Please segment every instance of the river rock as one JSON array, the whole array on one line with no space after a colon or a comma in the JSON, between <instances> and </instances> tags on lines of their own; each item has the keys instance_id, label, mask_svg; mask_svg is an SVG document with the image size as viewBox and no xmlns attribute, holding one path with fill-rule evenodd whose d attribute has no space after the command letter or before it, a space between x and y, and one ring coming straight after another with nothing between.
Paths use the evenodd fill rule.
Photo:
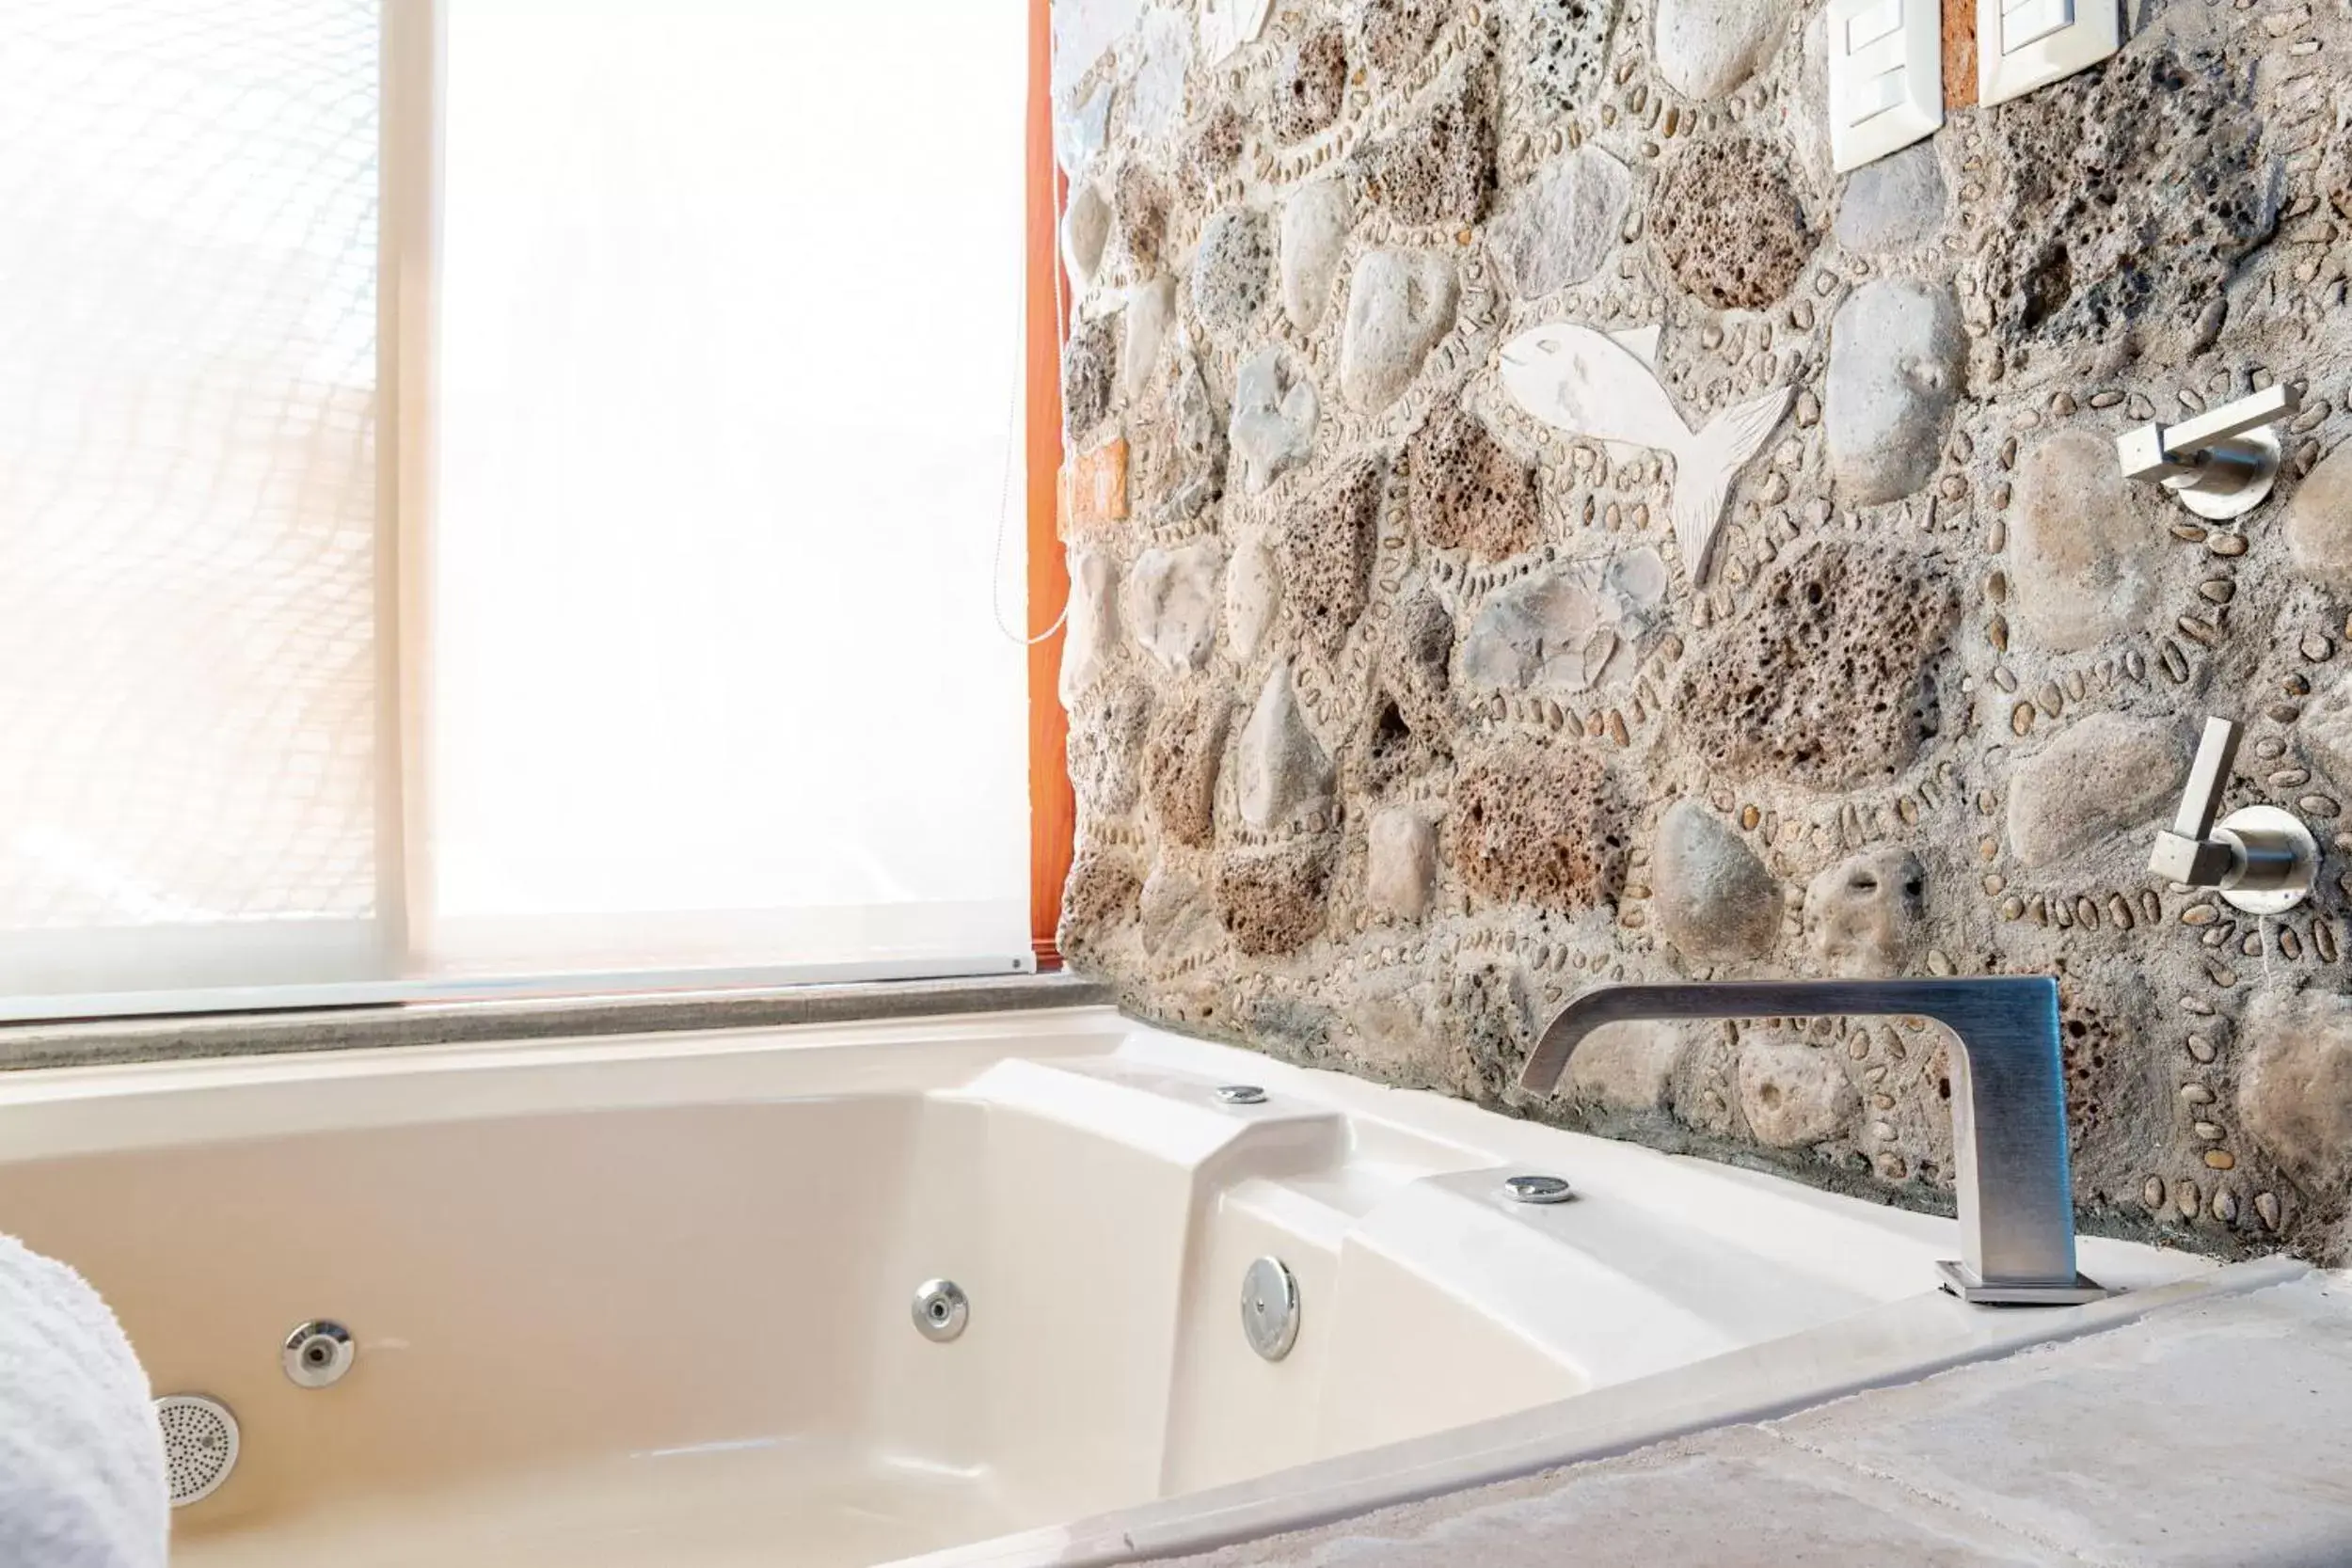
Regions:
<instances>
[{"instance_id":1,"label":"river rock","mask_svg":"<svg viewBox=\"0 0 2352 1568\"><path fill-rule=\"evenodd\" d=\"M1246 486L1253 492L1264 489L1281 471L1305 459L1311 450L1320 409L1312 382L1294 369L1279 349L1268 346L1244 363L1237 373L1231 435L1232 451L1241 460Z\"/></svg>"},{"instance_id":2,"label":"river rock","mask_svg":"<svg viewBox=\"0 0 2352 1568\"><path fill-rule=\"evenodd\" d=\"M1615 250L1633 195L1633 179L1624 164L1589 142L1543 166L1504 214L1489 230L1489 240L1515 291L1523 298L1536 298L1592 278Z\"/></svg>"},{"instance_id":3,"label":"river rock","mask_svg":"<svg viewBox=\"0 0 2352 1568\"><path fill-rule=\"evenodd\" d=\"M1581 1041L1572 1055L1562 1092L1572 1101L1607 1111L1636 1114L1672 1109L1674 1078L1688 1052L1689 1038L1678 1025L1661 1022L1644 1021L1604 1025Z\"/></svg>"},{"instance_id":4,"label":"river rock","mask_svg":"<svg viewBox=\"0 0 2352 1568\"><path fill-rule=\"evenodd\" d=\"M2352 1000L2336 991L2317 990L2290 993L2265 990L2251 1004L2241 1029L2243 1062L2237 1098L2239 1117L2245 1129L2271 1160L2310 1191L2338 1188L2352 1166Z\"/></svg>"},{"instance_id":5,"label":"river rock","mask_svg":"<svg viewBox=\"0 0 2352 1568\"><path fill-rule=\"evenodd\" d=\"M1933 142L1922 141L1861 167L1850 176L1836 213L1834 232L1839 245L1859 254L1879 255L1915 249L1936 234L1945 219L1947 193Z\"/></svg>"},{"instance_id":6,"label":"river rock","mask_svg":"<svg viewBox=\"0 0 2352 1568\"><path fill-rule=\"evenodd\" d=\"M1299 707L1289 663L1278 662L1269 674L1239 740L1236 754L1238 802L1244 822L1262 832L1291 824L1306 813L1329 803L1334 777L1328 757L1309 729Z\"/></svg>"},{"instance_id":7,"label":"river rock","mask_svg":"<svg viewBox=\"0 0 2352 1568\"><path fill-rule=\"evenodd\" d=\"M1787 1148L1814 1145L1836 1137L1860 1111L1859 1094L1832 1052L1776 1036L1759 1035L1745 1041L1739 1055L1737 1081L1742 1113L1753 1134L1765 1146Z\"/></svg>"},{"instance_id":8,"label":"river rock","mask_svg":"<svg viewBox=\"0 0 2352 1568\"><path fill-rule=\"evenodd\" d=\"M1119 357L1119 383L1121 395L1130 404L1139 402L1150 388L1175 314L1176 293L1174 277L1164 275L1130 290L1124 314L1124 331Z\"/></svg>"},{"instance_id":9,"label":"river rock","mask_svg":"<svg viewBox=\"0 0 2352 1568\"><path fill-rule=\"evenodd\" d=\"M1116 599L1117 565L1107 551L1074 547L1069 554L1071 584L1063 654L1057 691L1065 709L1074 706L1079 696L1102 674L1115 648L1118 630Z\"/></svg>"},{"instance_id":10,"label":"river rock","mask_svg":"<svg viewBox=\"0 0 2352 1568\"><path fill-rule=\"evenodd\" d=\"M1282 207L1279 220L1279 285L1283 310L1299 332L1313 332L1326 311L1354 217L1355 200L1350 184L1327 178L1300 187Z\"/></svg>"},{"instance_id":11,"label":"river rock","mask_svg":"<svg viewBox=\"0 0 2352 1568\"><path fill-rule=\"evenodd\" d=\"M1637 641L1647 631L1665 596L1667 576L1663 561L1653 548L1644 546L1612 560L1566 562L1531 574L1492 595L1474 620L1463 648L1462 668L1467 685L1492 689L1548 689L1578 694L1615 683L1629 674Z\"/></svg>"},{"instance_id":12,"label":"river rock","mask_svg":"<svg viewBox=\"0 0 2352 1568\"><path fill-rule=\"evenodd\" d=\"M1892 977L1903 972L1925 916L1926 872L1909 849L1892 847L1861 853L1822 872L1807 886L1804 921L1814 956L1835 975L1850 978Z\"/></svg>"},{"instance_id":13,"label":"river rock","mask_svg":"<svg viewBox=\"0 0 2352 1568\"><path fill-rule=\"evenodd\" d=\"M1111 206L1092 182L1080 182L1071 191L1064 215L1061 232L1062 255L1075 292L1083 296L1099 268L1111 228Z\"/></svg>"},{"instance_id":14,"label":"river rock","mask_svg":"<svg viewBox=\"0 0 2352 1568\"><path fill-rule=\"evenodd\" d=\"M2320 689L2309 702L2296 732L2305 753L2341 787L2352 791L2352 675L2343 675Z\"/></svg>"},{"instance_id":15,"label":"river rock","mask_svg":"<svg viewBox=\"0 0 2352 1568\"><path fill-rule=\"evenodd\" d=\"M2304 479L2288 504L2284 529L2293 562L2302 575L2337 594L2352 596L2352 442L2339 446Z\"/></svg>"},{"instance_id":16,"label":"river rock","mask_svg":"<svg viewBox=\"0 0 2352 1568\"><path fill-rule=\"evenodd\" d=\"M1129 571L1122 592L1121 616L1141 647L1164 668L1176 674L1196 672L1204 666L1213 642L1219 609L1218 583L1221 551L1216 539L1210 536L1177 548L1153 547L1141 554Z\"/></svg>"},{"instance_id":17,"label":"river rock","mask_svg":"<svg viewBox=\"0 0 2352 1568\"><path fill-rule=\"evenodd\" d=\"M1707 963L1758 958L1771 949L1779 935L1783 900L1780 886L1747 842L1709 809L1696 800L1683 800L1668 809L1660 822L1651 856L1653 908L1662 934L1687 957Z\"/></svg>"},{"instance_id":18,"label":"river rock","mask_svg":"<svg viewBox=\"0 0 2352 1568\"><path fill-rule=\"evenodd\" d=\"M1680 95L1700 101L1725 97L1768 59L1787 29L1788 0L1658 0L1655 63L1660 75Z\"/></svg>"},{"instance_id":19,"label":"river rock","mask_svg":"<svg viewBox=\"0 0 2352 1568\"><path fill-rule=\"evenodd\" d=\"M1437 840L1429 819L1413 807L1389 807L1374 816L1368 832L1366 903L1374 912L1404 921L1418 921L1427 913L1435 889Z\"/></svg>"},{"instance_id":20,"label":"river rock","mask_svg":"<svg viewBox=\"0 0 2352 1568\"><path fill-rule=\"evenodd\" d=\"M2010 848L2023 865L2037 868L2054 863L2109 836L2168 816L2184 784L2189 760L2188 736L2182 726L2172 720L2137 718L2116 713L2094 713L2071 724L2015 768L2008 793L2007 821Z\"/></svg>"},{"instance_id":21,"label":"river rock","mask_svg":"<svg viewBox=\"0 0 2352 1568\"><path fill-rule=\"evenodd\" d=\"M1246 664L1256 657L1275 622L1280 606L1280 583L1274 557L1263 543L1254 540L1238 549L1227 578L1226 622L1230 651L1234 661Z\"/></svg>"},{"instance_id":22,"label":"river rock","mask_svg":"<svg viewBox=\"0 0 2352 1568\"><path fill-rule=\"evenodd\" d=\"M1916 491L1932 476L1960 385L1964 342L1957 306L1948 288L1907 279L1882 279L1864 284L1840 308L1833 323L1825 395L1827 444L1835 476L1844 499L1864 506L1900 499Z\"/></svg>"},{"instance_id":23,"label":"river rock","mask_svg":"<svg viewBox=\"0 0 2352 1568\"><path fill-rule=\"evenodd\" d=\"M2018 632L2041 646L2058 653L2083 651L2141 626L2155 602L2159 555L2169 539L2122 476L2111 440L2087 431L2066 430L2027 450L2019 463L2010 540L2010 619Z\"/></svg>"},{"instance_id":24,"label":"river rock","mask_svg":"<svg viewBox=\"0 0 2352 1568\"><path fill-rule=\"evenodd\" d=\"M1370 252L1359 261L1351 280L1340 356L1340 381L1343 393L1359 412L1375 413L1386 407L1409 386L1428 355L1454 323L1457 284L1452 261L1443 256L1430 251L1386 249Z\"/></svg>"}]
</instances>

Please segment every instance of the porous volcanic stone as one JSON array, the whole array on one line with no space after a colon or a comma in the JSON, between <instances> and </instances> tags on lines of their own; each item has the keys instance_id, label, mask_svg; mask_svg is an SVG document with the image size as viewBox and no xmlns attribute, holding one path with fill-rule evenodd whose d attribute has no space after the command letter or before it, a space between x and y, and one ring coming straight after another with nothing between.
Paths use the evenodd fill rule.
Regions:
<instances>
[{"instance_id":1,"label":"porous volcanic stone","mask_svg":"<svg viewBox=\"0 0 2352 1568\"><path fill-rule=\"evenodd\" d=\"M1065 755L1081 814L1088 822L1116 820L1134 810L1139 796L1140 756L1145 747L1155 710L1152 692L1132 672L1115 670L1084 689L1070 706L1071 727Z\"/></svg>"},{"instance_id":2,"label":"porous volcanic stone","mask_svg":"<svg viewBox=\"0 0 2352 1568\"><path fill-rule=\"evenodd\" d=\"M1724 626L1689 663L1675 704L1688 746L1733 779L1774 777L1815 790L1836 790L1899 774L1939 720L1922 672L1949 635L1959 607L1953 589L1924 560L1892 549L1823 541L1781 558L1766 577L1753 604L1737 621Z\"/></svg>"},{"instance_id":3,"label":"porous volcanic stone","mask_svg":"<svg viewBox=\"0 0 2352 1568\"><path fill-rule=\"evenodd\" d=\"M1785 296L1817 246L1785 157L1772 145L1756 137L1736 135L1693 142L1675 157L1648 216L1651 231L1669 270L1686 291L1716 309L1761 309Z\"/></svg>"},{"instance_id":4,"label":"porous volcanic stone","mask_svg":"<svg viewBox=\"0 0 2352 1568\"><path fill-rule=\"evenodd\" d=\"M1508 12L1520 31L1510 57L1520 63L1539 106L1556 114L1592 108L1604 85L1603 76L1612 37L1621 9L1621 0L1525 0Z\"/></svg>"},{"instance_id":5,"label":"porous volcanic stone","mask_svg":"<svg viewBox=\"0 0 2352 1568\"><path fill-rule=\"evenodd\" d=\"M1597 756L1581 749L1514 742L1466 761L1454 787L1449 828L1452 863L1467 886L1490 899L1573 911L1613 900L1621 884L1627 847L1623 809L1614 782Z\"/></svg>"},{"instance_id":6,"label":"porous volcanic stone","mask_svg":"<svg viewBox=\"0 0 2352 1568\"><path fill-rule=\"evenodd\" d=\"M1343 109L1348 70L1345 36L1335 22L1316 28L1284 53L1271 82L1266 123L1277 141L1295 142L1330 127Z\"/></svg>"},{"instance_id":7,"label":"porous volcanic stone","mask_svg":"<svg viewBox=\"0 0 2352 1568\"><path fill-rule=\"evenodd\" d=\"M1395 76L1409 70L1422 58L1454 8L1446 0L1364 0L1357 19L1364 55L1384 76Z\"/></svg>"},{"instance_id":8,"label":"porous volcanic stone","mask_svg":"<svg viewBox=\"0 0 2352 1568\"><path fill-rule=\"evenodd\" d=\"M1073 446L1081 445L1109 413L1116 378L1116 343L1112 324L1105 320L1077 325L1064 347L1062 361L1062 389L1066 434Z\"/></svg>"},{"instance_id":9,"label":"porous volcanic stone","mask_svg":"<svg viewBox=\"0 0 2352 1568\"><path fill-rule=\"evenodd\" d=\"M1980 258L1985 296L2013 362L2037 363L2048 353L2089 352L2095 369L2116 369L2150 350L2178 363L2198 352L2222 328L2239 264L2275 233L2284 180L2253 97L2257 73L2222 29L2208 43L2182 46L2166 29L2154 29L2112 61L2008 103L1987 118L1986 166L2007 173L1991 193L1981 229L1991 241Z\"/></svg>"},{"instance_id":10,"label":"porous volcanic stone","mask_svg":"<svg viewBox=\"0 0 2352 1568\"><path fill-rule=\"evenodd\" d=\"M1228 343L1236 342L1248 333L1266 303L1271 280L1272 254L1265 214L1249 209L1232 208L1215 214L1205 226L1189 284L1194 312L1212 337Z\"/></svg>"},{"instance_id":11,"label":"porous volcanic stone","mask_svg":"<svg viewBox=\"0 0 2352 1568\"><path fill-rule=\"evenodd\" d=\"M1205 196L1234 171L1247 146L1248 118L1232 100L1219 100L1186 143L1184 163L1196 189Z\"/></svg>"},{"instance_id":12,"label":"porous volcanic stone","mask_svg":"<svg viewBox=\"0 0 2352 1568\"><path fill-rule=\"evenodd\" d=\"M1410 226L1471 225L1484 219L1495 186L1495 133L1491 90L1486 73L1459 67L1424 109L1391 135L1366 147L1359 155L1365 189L1373 201Z\"/></svg>"},{"instance_id":13,"label":"porous volcanic stone","mask_svg":"<svg viewBox=\"0 0 2352 1568\"><path fill-rule=\"evenodd\" d=\"M1170 202L1167 188L1159 177L1140 162L1131 160L1121 166L1114 181L1112 206L1114 230L1136 275L1149 275L1158 269L1167 234Z\"/></svg>"},{"instance_id":14,"label":"porous volcanic stone","mask_svg":"<svg viewBox=\"0 0 2352 1568\"><path fill-rule=\"evenodd\" d=\"M1330 865L1328 847L1317 840L1297 839L1272 847L1230 849L1216 860L1213 882L1217 913L1238 950L1250 956L1268 956L1295 951L1322 931L1326 916L1325 901Z\"/></svg>"},{"instance_id":15,"label":"porous volcanic stone","mask_svg":"<svg viewBox=\"0 0 2352 1568\"><path fill-rule=\"evenodd\" d=\"M1540 519L1535 470L1508 453L1478 419L1449 399L1440 403L1407 446L1405 466L1405 499L1407 519L1429 545L1441 549L1465 548L1480 559L1493 560L1518 554L1539 543Z\"/></svg>"},{"instance_id":16,"label":"porous volcanic stone","mask_svg":"<svg viewBox=\"0 0 2352 1568\"><path fill-rule=\"evenodd\" d=\"M1290 509L1275 545L1285 601L1306 641L1327 651L1337 648L1361 615L1369 600L1371 569L1376 549L1379 512L1387 480L1376 457L1354 461Z\"/></svg>"},{"instance_id":17,"label":"porous volcanic stone","mask_svg":"<svg viewBox=\"0 0 2352 1568\"><path fill-rule=\"evenodd\" d=\"M1142 882L1133 863L1121 855L1088 849L1075 856L1066 885L1062 920L1066 927L1085 940L1099 938L1109 927L1135 920Z\"/></svg>"},{"instance_id":18,"label":"porous volcanic stone","mask_svg":"<svg viewBox=\"0 0 2352 1568\"><path fill-rule=\"evenodd\" d=\"M1180 844L1198 846L1209 843L1214 828L1215 795L1230 716L1230 700L1220 689L1194 689L1162 709L1153 721L1142 747L1141 787L1165 834Z\"/></svg>"}]
</instances>

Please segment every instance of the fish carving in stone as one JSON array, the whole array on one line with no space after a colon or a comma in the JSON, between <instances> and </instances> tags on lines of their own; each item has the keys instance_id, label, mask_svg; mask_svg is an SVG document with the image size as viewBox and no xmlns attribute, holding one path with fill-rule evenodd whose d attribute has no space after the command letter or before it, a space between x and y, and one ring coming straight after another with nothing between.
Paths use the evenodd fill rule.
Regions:
<instances>
[{"instance_id":1,"label":"fish carving in stone","mask_svg":"<svg viewBox=\"0 0 2352 1568\"><path fill-rule=\"evenodd\" d=\"M1202 0L1200 25L1202 47L1211 64L1219 63L1245 45L1256 40L1263 31L1273 8L1273 0Z\"/></svg>"},{"instance_id":2,"label":"fish carving in stone","mask_svg":"<svg viewBox=\"0 0 2352 1568\"><path fill-rule=\"evenodd\" d=\"M1694 433L1676 407L1654 372L1655 330L1613 337L1579 324L1555 323L1530 329L1502 345L1501 379L1507 393L1529 416L1566 433L1667 452L1675 465L1670 512L1684 567L1693 587L1703 584L1732 481L1763 446L1788 409L1794 388L1783 388L1731 406Z\"/></svg>"}]
</instances>

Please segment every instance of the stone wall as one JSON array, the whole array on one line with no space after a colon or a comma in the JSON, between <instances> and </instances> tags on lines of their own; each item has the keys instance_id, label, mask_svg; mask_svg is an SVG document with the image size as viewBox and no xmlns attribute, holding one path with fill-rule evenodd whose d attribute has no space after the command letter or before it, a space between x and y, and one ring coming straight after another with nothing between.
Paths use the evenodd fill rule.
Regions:
<instances>
[{"instance_id":1,"label":"stone wall","mask_svg":"<svg viewBox=\"0 0 2352 1568\"><path fill-rule=\"evenodd\" d=\"M1511 1085L1534 1030L1569 995L1613 979L2044 973L2061 976L2079 1196L2089 1227L2213 1249L2344 1251L2352 1153L2352 1011L2341 801L2352 788L2352 454L2328 457L2345 433L2352 17L2312 0L2135 0L2120 56L2009 104L1954 108L1934 139L1846 177L1828 163L1821 4L1791 0L1290 0L1250 36L1258 0L1125 0L1117 43L1058 95L1074 190L1064 246L1081 287L1066 358L1066 528L1075 585L1063 681L1081 816L1062 945L1149 1017L1283 1054L1931 1208L1950 1204L1949 1076L1935 1036L1899 1022L1632 1030L1583 1052L1567 1097L1525 1105ZM2230 804L2284 804L2333 847L2314 901L2260 925L2144 872L2206 712L2249 722ZM2279 497L2238 524L2210 526L2119 471L2111 438L2284 379L2307 387Z\"/></svg>"}]
</instances>

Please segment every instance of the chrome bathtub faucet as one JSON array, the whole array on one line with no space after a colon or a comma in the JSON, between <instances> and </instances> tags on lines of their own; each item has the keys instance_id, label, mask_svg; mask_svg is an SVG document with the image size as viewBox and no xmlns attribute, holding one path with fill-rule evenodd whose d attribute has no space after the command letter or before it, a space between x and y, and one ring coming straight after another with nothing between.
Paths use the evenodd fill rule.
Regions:
<instances>
[{"instance_id":1,"label":"chrome bathtub faucet","mask_svg":"<svg viewBox=\"0 0 2352 1568\"><path fill-rule=\"evenodd\" d=\"M1580 1042L1599 1027L1624 1022L1826 1017L1917 1016L1942 1023L1958 1041L1951 1074L1962 1259L1939 1263L1943 1289L1975 1305L2068 1307L2113 1293L2077 1273L2057 981L2041 976L1916 980L1724 983L1612 986L1589 991L1571 1001L1548 1025L1521 1074L1521 1088L1539 1095L1555 1092Z\"/></svg>"},{"instance_id":2,"label":"chrome bathtub faucet","mask_svg":"<svg viewBox=\"0 0 2352 1568\"><path fill-rule=\"evenodd\" d=\"M2244 808L2216 822L2240 742L2239 725L2217 716L2208 720L2175 822L2158 836L2150 862L2151 873L2189 888L2213 890L2238 911L2264 916L2279 914L2304 902L2316 880L2320 850L2315 837L2301 820L2279 807L2260 805Z\"/></svg>"}]
</instances>

